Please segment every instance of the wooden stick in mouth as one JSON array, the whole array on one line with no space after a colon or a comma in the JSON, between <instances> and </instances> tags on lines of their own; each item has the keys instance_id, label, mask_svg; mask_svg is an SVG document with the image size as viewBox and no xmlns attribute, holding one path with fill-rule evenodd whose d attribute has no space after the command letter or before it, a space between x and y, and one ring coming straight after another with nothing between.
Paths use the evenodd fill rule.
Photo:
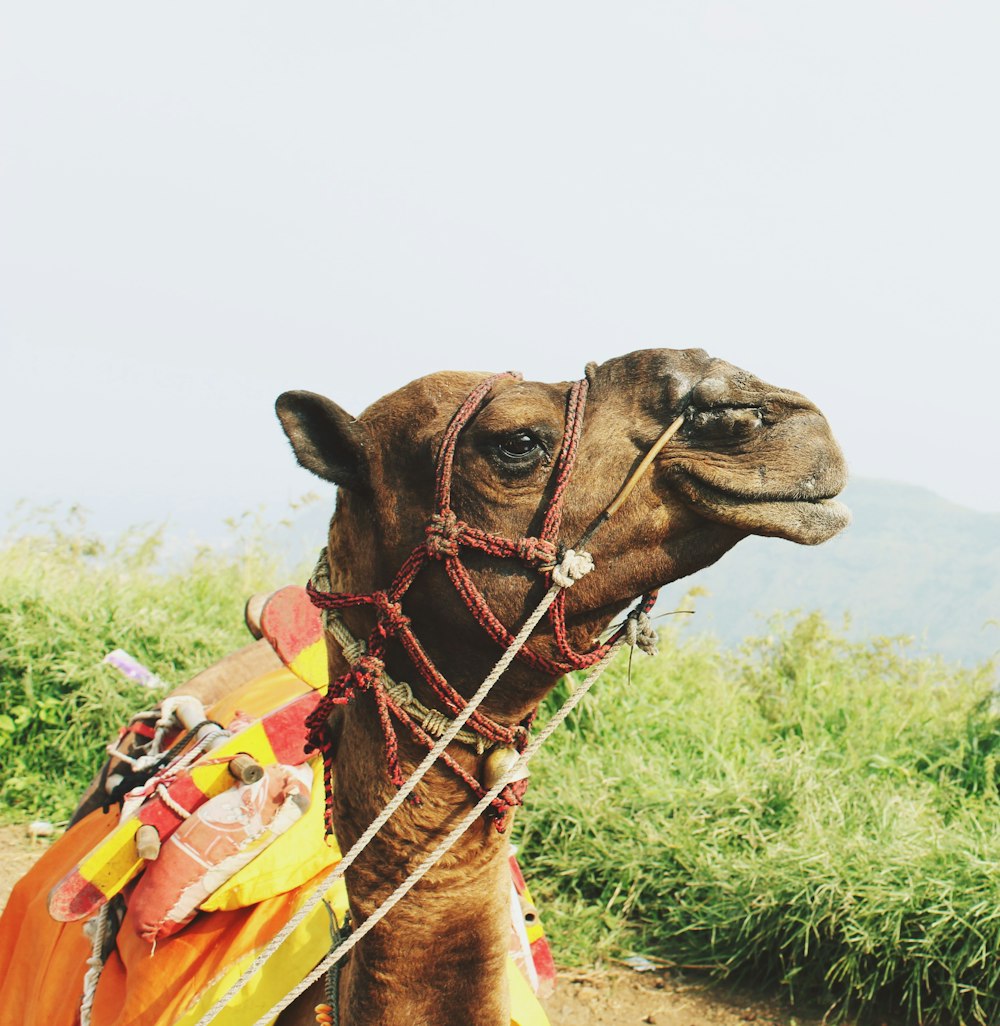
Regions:
<instances>
[{"instance_id":1,"label":"wooden stick in mouth","mask_svg":"<svg viewBox=\"0 0 1000 1026\"><path fill-rule=\"evenodd\" d=\"M681 413L660 436L622 487L618 494L605 511L604 518L609 518L614 515L627 499L636 486L642 476L659 453L685 422L685 414Z\"/></svg>"},{"instance_id":2,"label":"wooden stick in mouth","mask_svg":"<svg viewBox=\"0 0 1000 1026\"><path fill-rule=\"evenodd\" d=\"M660 436L622 487L612 502L596 519L573 548L577 551L585 548L599 528L607 522L622 506L634 489L642 476L656 457L684 423L686 415L681 413Z\"/></svg>"}]
</instances>

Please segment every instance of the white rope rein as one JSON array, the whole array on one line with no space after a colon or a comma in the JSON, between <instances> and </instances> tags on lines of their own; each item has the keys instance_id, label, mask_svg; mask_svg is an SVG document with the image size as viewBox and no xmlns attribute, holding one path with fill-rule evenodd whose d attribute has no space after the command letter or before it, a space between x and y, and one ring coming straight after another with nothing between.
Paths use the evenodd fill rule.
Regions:
<instances>
[{"instance_id":1,"label":"white rope rein","mask_svg":"<svg viewBox=\"0 0 1000 1026\"><path fill-rule=\"evenodd\" d=\"M208 1026L301 923L318 905L328 890L339 880L422 779L486 697L513 660L559 593L592 570L595 565L589 553L568 549L553 575L553 584L528 618L508 649L503 654L475 693L406 781L344 856L317 884L313 893L283 928L263 949L250 965L198 1022L195 1026ZM472 823L507 784L515 771L525 764L520 757L502 778L503 786L494 787L476 807L478 811L468 822ZM361 644L348 633L349 645L359 646L349 653L345 647L345 655L362 654ZM271 1013L271 1018L287 1005L287 1001ZM260 1022L265 1025L271 1019L265 1018ZM608 652L617 650L617 644Z\"/></svg>"},{"instance_id":2,"label":"white rope rein","mask_svg":"<svg viewBox=\"0 0 1000 1026\"><path fill-rule=\"evenodd\" d=\"M340 960L397 905L413 886L420 881L485 811L493 800L513 780L582 699L605 670L621 647L628 642L627 634L622 634L582 682L571 693L563 704L496 783L422 862L403 880L386 900L295 987L255 1022L253 1026L268 1026L274 1018ZM644 613L632 613L629 618L638 628L630 632L640 645L644 645L651 632L648 619Z\"/></svg>"}]
</instances>

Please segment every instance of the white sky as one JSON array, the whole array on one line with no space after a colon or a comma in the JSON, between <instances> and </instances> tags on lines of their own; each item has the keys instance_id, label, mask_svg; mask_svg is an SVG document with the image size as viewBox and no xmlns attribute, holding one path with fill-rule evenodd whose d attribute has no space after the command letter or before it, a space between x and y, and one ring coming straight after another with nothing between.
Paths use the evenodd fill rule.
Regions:
<instances>
[{"instance_id":1,"label":"white sky","mask_svg":"<svg viewBox=\"0 0 1000 1026\"><path fill-rule=\"evenodd\" d=\"M1000 6L991 2L874 0L718 2L374 2L51 3L2 0L0 31L0 513L17 499L83 501L103 524L167 516L202 524L268 500L279 505L312 487L289 453L271 411L274 396L290 386L325 392L353 412L413 377L438 368L516 369L547 381L579 377L585 362L648 346L701 346L776 383L805 392L828 413L855 473L923 484L957 503L1000 511L998 379L1000 375L1000 135Z\"/></svg>"}]
</instances>

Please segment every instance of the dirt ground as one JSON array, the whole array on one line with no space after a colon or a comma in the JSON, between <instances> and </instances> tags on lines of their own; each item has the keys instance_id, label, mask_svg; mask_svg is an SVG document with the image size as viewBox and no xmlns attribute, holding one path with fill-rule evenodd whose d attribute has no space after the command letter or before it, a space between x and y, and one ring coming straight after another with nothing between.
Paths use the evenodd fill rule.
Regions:
<instances>
[{"instance_id":1,"label":"dirt ground","mask_svg":"<svg viewBox=\"0 0 1000 1026\"><path fill-rule=\"evenodd\" d=\"M705 981L657 971L639 973L629 969L616 967L583 971L560 969L556 993L546 1004L552 1026L631 1026L635 1024L655 1024L659 1026L744 1026L750 1022L759 1026L822 1026L819 1019L791 1014L778 1003L741 993L724 993L717 987L710 987Z\"/></svg>"},{"instance_id":2,"label":"dirt ground","mask_svg":"<svg viewBox=\"0 0 1000 1026\"><path fill-rule=\"evenodd\" d=\"M709 988L703 980L659 970L640 972L621 966L588 969L560 969L555 995L546 1003L552 1026L631 1026L635 1024L655 1024L659 1026L741 1026L752 1023L762 1026L820 1026L820 1019L792 1015L777 1003ZM44 850L46 840L29 840L25 826L0 826L0 910L4 906L14 883Z\"/></svg>"}]
</instances>

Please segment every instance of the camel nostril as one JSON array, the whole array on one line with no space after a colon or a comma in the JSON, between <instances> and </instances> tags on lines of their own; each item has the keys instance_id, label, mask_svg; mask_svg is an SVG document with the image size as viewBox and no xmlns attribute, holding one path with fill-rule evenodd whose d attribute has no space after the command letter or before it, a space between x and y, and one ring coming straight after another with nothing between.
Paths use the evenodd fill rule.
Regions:
<instances>
[{"instance_id":1,"label":"camel nostril","mask_svg":"<svg viewBox=\"0 0 1000 1026\"><path fill-rule=\"evenodd\" d=\"M759 407L725 407L703 410L689 407L684 430L686 436L695 440L714 441L729 439L740 439L748 437L760 429L763 423L763 410Z\"/></svg>"}]
</instances>

